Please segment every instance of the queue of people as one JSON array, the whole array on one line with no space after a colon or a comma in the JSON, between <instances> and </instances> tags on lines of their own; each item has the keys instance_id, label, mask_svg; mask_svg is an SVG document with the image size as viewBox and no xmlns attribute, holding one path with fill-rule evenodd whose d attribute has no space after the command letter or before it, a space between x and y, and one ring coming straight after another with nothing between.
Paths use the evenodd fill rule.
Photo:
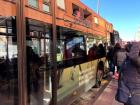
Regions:
<instances>
[{"instance_id":1,"label":"queue of people","mask_svg":"<svg viewBox=\"0 0 140 105\"><path fill-rule=\"evenodd\" d=\"M94 59L106 56L106 52L105 47L103 44L99 44L97 47L97 44L93 44L93 45L88 51L88 60L90 61Z\"/></svg>"}]
</instances>

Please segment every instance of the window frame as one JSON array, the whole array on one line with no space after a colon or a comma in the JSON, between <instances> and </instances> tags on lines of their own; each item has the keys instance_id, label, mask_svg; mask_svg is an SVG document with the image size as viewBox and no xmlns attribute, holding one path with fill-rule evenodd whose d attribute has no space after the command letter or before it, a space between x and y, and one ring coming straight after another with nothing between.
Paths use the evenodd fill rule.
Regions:
<instances>
[{"instance_id":1,"label":"window frame","mask_svg":"<svg viewBox=\"0 0 140 105\"><path fill-rule=\"evenodd\" d=\"M51 5L50 0L43 0L42 3L43 1L42 6L42 10L45 12L50 13L51 11ZM44 9L44 5L49 7L49 11L47 11ZM46 2L45 3L45 1L46 1Z\"/></svg>"},{"instance_id":2,"label":"window frame","mask_svg":"<svg viewBox=\"0 0 140 105\"><path fill-rule=\"evenodd\" d=\"M64 8L63 8L61 4L61 7L58 3L58 0L56 0L56 3L57 7L65 11L66 9L66 2L67 1L63 0L64 6L63 4ZM63 2L59 3L62 4L62 3Z\"/></svg>"},{"instance_id":3,"label":"window frame","mask_svg":"<svg viewBox=\"0 0 140 105\"><path fill-rule=\"evenodd\" d=\"M97 25L99 25L99 18L96 16L94 16L94 23Z\"/></svg>"},{"instance_id":4,"label":"window frame","mask_svg":"<svg viewBox=\"0 0 140 105\"><path fill-rule=\"evenodd\" d=\"M28 0L27 3L30 7L38 9L39 7L39 2L40 1L36 0L37 6L35 6L31 4L30 3L32 2L28 2L31 0Z\"/></svg>"}]
</instances>

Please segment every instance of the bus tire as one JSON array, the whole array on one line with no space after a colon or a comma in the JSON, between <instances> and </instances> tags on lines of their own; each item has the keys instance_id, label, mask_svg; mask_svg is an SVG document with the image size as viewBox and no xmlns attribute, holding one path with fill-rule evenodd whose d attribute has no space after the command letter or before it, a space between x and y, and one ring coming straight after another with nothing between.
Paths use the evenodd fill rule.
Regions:
<instances>
[{"instance_id":1,"label":"bus tire","mask_svg":"<svg viewBox=\"0 0 140 105\"><path fill-rule=\"evenodd\" d=\"M103 78L103 71L99 70L97 71L96 80L96 86L98 89L101 85L101 81Z\"/></svg>"},{"instance_id":2,"label":"bus tire","mask_svg":"<svg viewBox=\"0 0 140 105\"><path fill-rule=\"evenodd\" d=\"M96 80L96 86L98 89L101 85L101 82L103 78L104 74L104 65L103 61L99 61L98 65L97 66Z\"/></svg>"}]
</instances>

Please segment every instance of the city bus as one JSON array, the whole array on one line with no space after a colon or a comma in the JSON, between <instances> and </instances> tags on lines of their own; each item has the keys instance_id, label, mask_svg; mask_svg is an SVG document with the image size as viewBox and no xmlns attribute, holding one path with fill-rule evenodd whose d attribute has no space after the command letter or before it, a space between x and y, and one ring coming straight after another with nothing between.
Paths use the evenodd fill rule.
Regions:
<instances>
[{"instance_id":1,"label":"city bus","mask_svg":"<svg viewBox=\"0 0 140 105\"><path fill-rule=\"evenodd\" d=\"M65 105L68 101L71 102L82 93L87 91L96 85L97 75L97 67L98 63L100 60L105 61L105 55L101 57L96 57L91 61L88 60L88 51L93 44L97 42L101 42L102 40L95 37L91 35L88 35L79 31L59 26L57 26L57 33L58 37L57 44L57 65L58 71L57 69L58 75L58 102L62 105L62 101L64 101ZM45 93L50 100L51 96L51 69L53 66L51 63L51 45L52 41L51 34L51 25L49 24L45 24L41 22L27 18L26 20L27 24L27 34L26 38L27 46L31 48L34 54L35 53L41 60L45 58L45 62L41 62L38 73L39 77L38 76L39 81L38 85L41 84L40 88L44 89ZM0 53L1 61L1 68L4 63L9 63L5 65L9 65L9 66L13 67L14 71L13 71L8 68L7 67L8 72L4 75L8 75L8 73L15 73L13 77L9 78L11 82L11 80L17 78L17 66L16 68L17 62L17 50L16 48L17 38L14 33L15 30L12 31L12 21L14 24L14 22L16 18L14 17L8 17L7 19L3 17L0 17L1 21L7 22L9 26L6 26L4 23L2 28L1 29L1 37L0 35L1 43L1 49ZM31 83L30 79L32 78L31 75L36 75L32 73L31 73L28 81L29 83L28 85L33 85L32 87L29 86L28 88L34 88L35 83L34 85L30 84ZM32 60L36 60L31 57L33 55L30 55L27 59ZM81 53L78 55L74 55L74 53ZM48 29L44 31L45 27L49 28ZM78 47L82 50L78 51ZM7 34L5 30L6 29L8 30ZM76 48L75 50L75 46L79 46ZM26 72L29 73L29 71ZM3 72L1 73L4 74ZM3 32L2 31L3 28Z\"/></svg>"},{"instance_id":2,"label":"city bus","mask_svg":"<svg viewBox=\"0 0 140 105\"><path fill-rule=\"evenodd\" d=\"M52 51L53 41L52 28L51 14L46 13L46 11L43 12L42 10L35 8L37 2L29 0L29 5L25 5L26 12L24 21L26 26L25 37L23 40L22 35L17 34L19 28L22 32L22 28L17 27L20 23L16 14L16 0L2 0L0 3L1 10L0 8L0 89L1 105L19 105L19 103L23 105L27 102L27 105L51 105L53 97L57 98L57 105L69 105L76 99L84 92L86 92L96 85L99 85L97 81L99 76L96 74L99 74L97 67L99 62L103 60L104 71L107 72L105 53L103 54L99 54L102 53L98 51L99 48L97 47L97 56L89 60L88 55L89 49L95 44L98 46L102 44L105 50L105 44L107 40L106 33L107 33L106 24L111 25L107 21L96 15L96 23L93 30L92 24L90 24L89 20L84 21L84 18L81 22L71 22L65 19L72 18L60 19L57 17L56 32L56 64L57 68L55 72L57 77L56 82L56 96L52 94L54 90L53 86L54 84L52 80L53 79L52 72L54 68L54 64L52 60L52 53L55 53ZM100 24L97 24L97 16L105 23L101 23L104 27L100 26ZM86 10L84 10L84 17L93 16ZM73 8L78 10L76 5L73 6L73 3L81 1L71 1ZM25 67L22 73L20 66L25 64ZM21 47L20 42L24 42L25 47ZM66 12L60 9L59 12ZM25 50L25 54L21 55ZM47 4L44 2L43 6ZM20 63L22 59L24 62ZM101 32L102 28L104 30ZM20 83L22 83L22 88ZM77 21L77 16L76 19L74 18ZM21 40L18 39L21 38Z\"/></svg>"}]
</instances>

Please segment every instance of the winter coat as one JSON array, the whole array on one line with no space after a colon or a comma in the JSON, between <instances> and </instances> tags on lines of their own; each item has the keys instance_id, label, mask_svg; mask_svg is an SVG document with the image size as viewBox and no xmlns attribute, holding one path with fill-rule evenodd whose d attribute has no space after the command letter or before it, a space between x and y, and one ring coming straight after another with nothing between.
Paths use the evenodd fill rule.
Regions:
<instances>
[{"instance_id":1,"label":"winter coat","mask_svg":"<svg viewBox=\"0 0 140 105\"><path fill-rule=\"evenodd\" d=\"M118 90L117 94L119 94L119 98L119 102L121 98L123 102L125 98L126 103L130 105L140 105L140 58L139 54L140 48L136 45L138 44L134 44L131 49L130 53L129 53L127 58L125 62L123 63L121 71L121 78L119 79Z\"/></svg>"},{"instance_id":2,"label":"winter coat","mask_svg":"<svg viewBox=\"0 0 140 105\"><path fill-rule=\"evenodd\" d=\"M113 55L114 51L113 48L110 48L107 54L107 57L108 61L114 62L113 61Z\"/></svg>"},{"instance_id":3,"label":"winter coat","mask_svg":"<svg viewBox=\"0 0 140 105\"><path fill-rule=\"evenodd\" d=\"M115 52L113 59L115 60L113 60L115 65L117 66L121 66L126 58L127 55L125 54L127 54L125 50L123 49L118 50L116 53Z\"/></svg>"}]
</instances>

